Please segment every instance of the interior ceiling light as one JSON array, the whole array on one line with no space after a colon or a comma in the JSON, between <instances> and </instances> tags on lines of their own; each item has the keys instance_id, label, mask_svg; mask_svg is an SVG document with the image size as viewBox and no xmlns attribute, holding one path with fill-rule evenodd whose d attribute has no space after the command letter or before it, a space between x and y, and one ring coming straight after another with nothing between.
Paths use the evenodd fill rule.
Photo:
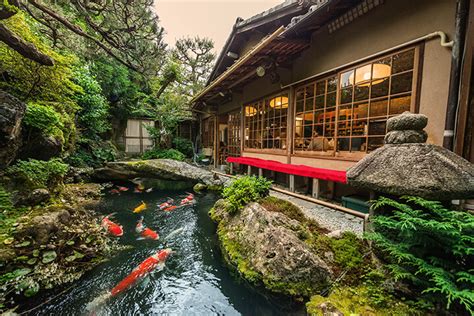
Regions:
<instances>
[{"instance_id":1,"label":"interior ceiling light","mask_svg":"<svg viewBox=\"0 0 474 316\"><path fill-rule=\"evenodd\" d=\"M245 106L245 116L247 117L251 117L256 115L257 113L257 109L255 107L251 106Z\"/></svg>"},{"instance_id":2,"label":"interior ceiling light","mask_svg":"<svg viewBox=\"0 0 474 316\"><path fill-rule=\"evenodd\" d=\"M277 109L283 109L288 108L288 97L284 96L279 96L272 99L271 99L269 103L270 107Z\"/></svg>"},{"instance_id":3,"label":"interior ceiling light","mask_svg":"<svg viewBox=\"0 0 474 316\"><path fill-rule=\"evenodd\" d=\"M355 69L355 82L354 79L354 72L352 72L349 78L349 82L356 85L364 87L369 86L372 79L372 85L375 85L381 83L387 79L391 74L391 69L390 65L384 64L376 63L372 65L368 65Z\"/></svg>"}]
</instances>

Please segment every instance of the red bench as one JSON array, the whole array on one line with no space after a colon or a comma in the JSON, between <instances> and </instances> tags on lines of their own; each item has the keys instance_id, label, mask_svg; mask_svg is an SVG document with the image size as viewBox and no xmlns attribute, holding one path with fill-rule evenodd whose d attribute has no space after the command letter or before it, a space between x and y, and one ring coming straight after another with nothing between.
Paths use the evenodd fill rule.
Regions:
<instances>
[{"instance_id":1,"label":"red bench","mask_svg":"<svg viewBox=\"0 0 474 316\"><path fill-rule=\"evenodd\" d=\"M303 165L296 165L288 164L270 160L266 160L257 158L241 157L228 157L226 162L233 163L237 163L251 166L283 173L300 176L319 179L323 180L332 181L343 183L347 183L346 172L347 171L343 171L328 169L311 167Z\"/></svg>"}]
</instances>

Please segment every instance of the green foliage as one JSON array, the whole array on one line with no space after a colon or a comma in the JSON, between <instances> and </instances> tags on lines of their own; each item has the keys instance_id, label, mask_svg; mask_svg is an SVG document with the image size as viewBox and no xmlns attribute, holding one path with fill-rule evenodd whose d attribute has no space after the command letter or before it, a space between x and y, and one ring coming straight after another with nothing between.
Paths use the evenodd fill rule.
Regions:
<instances>
[{"instance_id":1,"label":"green foliage","mask_svg":"<svg viewBox=\"0 0 474 316\"><path fill-rule=\"evenodd\" d=\"M184 154L177 150L173 149L151 149L153 150L146 151L142 156L143 159L170 159L174 160L183 161L185 158Z\"/></svg>"},{"instance_id":2,"label":"green foliage","mask_svg":"<svg viewBox=\"0 0 474 316\"><path fill-rule=\"evenodd\" d=\"M0 185L0 211L9 210L13 208L13 205L11 199L10 193L8 192ZM2 216L0 213L0 220Z\"/></svg>"},{"instance_id":3,"label":"green foliage","mask_svg":"<svg viewBox=\"0 0 474 316\"><path fill-rule=\"evenodd\" d=\"M27 107L23 123L27 128L32 128L36 129L45 136L53 136L61 140L64 144L64 136L62 131L64 127L61 116L52 106L45 104L34 103L30 102Z\"/></svg>"},{"instance_id":4,"label":"green foliage","mask_svg":"<svg viewBox=\"0 0 474 316\"><path fill-rule=\"evenodd\" d=\"M61 184L68 169L68 165L63 163L60 159L55 158L48 161L42 161L31 159L24 161L20 160L15 164L7 169L7 175L14 177L14 180L23 184L28 188L44 188L55 189Z\"/></svg>"},{"instance_id":5,"label":"green foliage","mask_svg":"<svg viewBox=\"0 0 474 316\"><path fill-rule=\"evenodd\" d=\"M232 213L237 211L249 203L255 201L257 201L264 197L268 195L272 182L263 177L248 176L244 176L237 179L228 187L223 189L223 197L229 202L229 206L228 210Z\"/></svg>"},{"instance_id":6,"label":"green foliage","mask_svg":"<svg viewBox=\"0 0 474 316\"><path fill-rule=\"evenodd\" d=\"M73 72L71 66L77 63L77 59L74 55L57 52L49 47L48 42L38 31L38 25L23 12L21 11L2 22L6 27L26 41L32 43L42 52L53 58L55 62L55 66L43 66L23 57L0 41L0 71L7 80L0 81L0 88L5 90L17 96L23 100L32 101L58 102L68 107L74 108L73 95L81 89L72 82Z\"/></svg>"},{"instance_id":7,"label":"green foliage","mask_svg":"<svg viewBox=\"0 0 474 316\"><path fill-rule=\"evenodd\" d=\"M191 158L193 155L193 145L191 140L185 138L177 137L173 139L173 145L175 149L183 153L186 157Z\"/></svg>"},{"instance_id":8,"label":"green foliage","mask_svg":"<svg viewBox=\"0 0 474 316\"><path fill-rule=\"evenodd\" d=\"M77 69L75 73L74 81L85 91L76 95L77 102L81 109L78 114L78 122L80 126L81 137L84 137L93 140L100 139L100 135L110 130L111 126L109 122L109 105L102 93L102 88L91 73L88 65Z\"/></svg>"},{"instance_id":9,"label":"green foliage","mask_svg":"<svg viewBox=\"0 0 474 316\"><path fill-rule=\"evenodd\" d=\"M368 234L368 238L374 241L377 247L382 250L390 264L388 266L396 279L405 279L421 289L424 297L439 302L444 302L449 310L453 303L458 304L469 312L474 314L474 268L474 215L464 212L446 209L440 202L430 201L417 197L404 196L398 201L382 197L377 200L372 206L374 210L390 210L388 214L375 216L373 220L375 233Z\"/></svg>"}]
</instances>

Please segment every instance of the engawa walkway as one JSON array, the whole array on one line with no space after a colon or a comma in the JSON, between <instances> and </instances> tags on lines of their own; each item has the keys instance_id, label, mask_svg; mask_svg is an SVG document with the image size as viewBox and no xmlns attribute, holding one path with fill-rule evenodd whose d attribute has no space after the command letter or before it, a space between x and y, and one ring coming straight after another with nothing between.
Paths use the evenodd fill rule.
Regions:
<instances>
[{"instance_id":1,"label":"engawa walkway","mask_svg":"<svg viewBox=\"0 0 474 316\"><path fill-rule=\"evenodd\" d=\"M322 226L332 231L340 230L341 231L349 231L354 233L359 236L362 236L363 230L363 219L347 214L338 211L322 205L317 204L295 197L271 190L270 195L286 200L287 200L300 207L305 214L316 221Z\"/></svg>"}]
</instances>

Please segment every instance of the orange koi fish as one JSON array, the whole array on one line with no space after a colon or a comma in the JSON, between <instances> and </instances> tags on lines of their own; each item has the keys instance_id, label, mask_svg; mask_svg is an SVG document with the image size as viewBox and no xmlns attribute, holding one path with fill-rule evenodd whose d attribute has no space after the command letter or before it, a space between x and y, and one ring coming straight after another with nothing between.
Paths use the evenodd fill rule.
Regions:
<instances>
[{"instance_id":1,"label":"orange koi fish","mask_svg":"<svg viewBox=\"0 0 474 316\"><path fill-rule=\"evenodd\" d=\"M140 205L138 205L135 209L134 207L133 213L139 213L147 209L147 204L142 201Z\"/></svg>"},{"instance_id":2,"label":"orange koi fish","mask_svg":"<svg viewBox=\"0 0 474 316\"><path fill-rule=\"evenodd\" d=\"M152 271L159 266L163 267L167 259L172 252L170 248L160 250L160 251L144 260L141 264L137 267L126 277L120 282L110 291L110 295L113 297L135 285L139 279L143 277Z\"/></svg>"},{"instance_id":3,"label":"orange koi fish","mask_svg":"<svg viewBox=\"0 0 474 316\"><path fill-rule=\"evenodd\" d=\"M172 253L172 249L168 248L159 251L155 254L151 256L146 259L139 265L126 277L113 288L108 292L95 298L92 302L87 305L87 310L92 311L96 310L101 304L105 303L108 299L117 295L131 288L141 279L152 271L157 268L161 269L165 267L165 262Z\"/></svg>"},{"instance_id":4,"label":"orange koi fish","mask_svg":"<svg viewBox=\"0 0 474 316\"><path fill-rule=\"evenodd\" d=\"M102 227L106 229L108 232L110 234L114 236L119 237L123 235L123 230L122 226L115 223L108 218L114 214L112 214L105 216L102 220Z\"/></svg>"},{"instance_id":5,"label":"orange koi fish","mask_svg":"<svg viewBox=\"0 0 474 316\"><path fill-rule=\"evenodd\" d=\"M167 208L172 206L172 204L174 201L174 200L170 198L169 197L167 201L163 203L158 206L160 210L163 210Z\"/></svg>"},{"instance_id":6,"label":"orange koi fish","mask_svg":"<svg viewBox=\"0 0 474 316\"><path fill-rule=\"evenodd\" d=\"M172 211L176 209L178 207L174 205L172 205L164 209L164 211Z\"/></svg>"}]
</instances>

